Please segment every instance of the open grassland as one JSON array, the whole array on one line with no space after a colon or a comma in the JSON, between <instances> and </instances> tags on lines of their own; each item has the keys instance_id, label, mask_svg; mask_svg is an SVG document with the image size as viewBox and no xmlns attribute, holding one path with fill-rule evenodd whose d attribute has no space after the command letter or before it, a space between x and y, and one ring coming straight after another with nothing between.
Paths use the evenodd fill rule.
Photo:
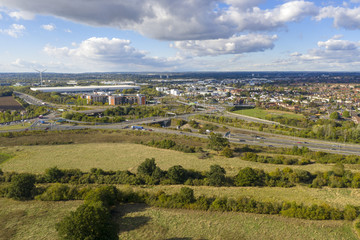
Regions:
<instances>
[{"instance_id":1,"label":"open grassland","mask_svg":"<svg viewBox=\"0 0 360 240\"><path fill-rule=\"evenodd\" d=\"M161 168L165 170L175 165L181 165L187 169L193 169L202 171L209 170L210 166L214 164L218 164L226 170L228 175L233 175L237 174L240 168L248 167L264 169L266 171L275 171L277 168L282 169L286 167L290 167L294 169L303 169L311 172L322 171L328 171L332 169L332 165L315 164L300 166L293 166L270 164L264 164L256 162L245 161L238 158L227 158L220 156L214 156L208 159L199 159L197 153L185 153L172 150L160 149L137 144L121 143L89 143L87 144L49 145L5 147L0 148L0 152L6 153L14 156L14 157L0 164L0 168L4 171L29 172L32 173L43 173L45 169L56 166L62 169L66 169L77 168L83 171L88 171L92 168L101 168L105 170L127 170L135 172L139 164L143 162L146 158L155 158L157 165Z\"/></svg>"},{"instance_id":2,"label":"open grassland","mask_svg":"<svg viewBox=\"0 0 360 240\"><path fill-rule=\"evenodd\" d=\"M14 97L12 96L6 96L4 97L0 97L0 111L13 110L24 110L24 109L20 103L16 101Z\"/></svg>"},{"instance_id":3,"label":"open grassland","mask_svg":"<svg viewBox=\"0 0 360 240\"><path fill-rule=\"evenodd\" d=\"M248 116L262 119L266 119L266 115L270 115L268 114L275 115L285 117L285 118L300 119L304 117L302 114L297 114L284 111L276 110L266 110L258 108L253 108L255 109L247 109L235 111L233 113L244 115Z\"/></svg>"},{"instance_id":4,"label":"open grassland","mask_svg":"<svg viewBox=\"0 0 360 240\"><path fill-rule=\"evenodd\" d=\"M352 229L352 223L344 221L315 221L292 219L276 216L239 213L234 213L210 212L186 210L160 209L138 204L133 205L124 205L117 210L124 215L120 219L120 239L210 239L239 239L243 240L264 239L283 239L302 240L306 239L327 240L331 239L336 240L345 239L347 240L358 239Z\"/></svg>"},{"instance_id":5,"label":"open grassland","mask_svg":"<svg viewBox=\"0 0 360 240\"><path fill-rule=\"evenodd\" d=\"M324 239L344 239L348 240L357 239L352 229L352 223L345 221L314 221L293 219L276 216L240 213L230 213L184 210L162 209L147 206L143 204L127 204L118 206L114 213L119 225L119 239L219 239L315 239L319 240ZM22 202L0 198L0 240L31 240L35 239L50 240L58 240L55 224L70 212L75 210L82 202L78 201L56 202L27 201Z\"/></svg>"},{"instance_id":6,"label":"open grassland","mask_svg":"<svg viewBox=\"0 0 360 240\"><path fill-rule=\"evenodd\" d=\"M71 211L73 211L83 202L79 201L56 202L26 201L22 202L9 199L0 198L0 240L21 240L48 239L50 240L57 239L57 233L55 229L55 224L58 222Z\"/></svg>"},{"instance_id":7,"label":"open grassland","mask_svg":"<svg viewBox=\"0 0 360 240\"><path fill-rule=\"evenodd\" d=\"M196 197L203 195L210 197L227 197L236 199L243 196L248 196L259 201L267 201L278 202L285 201L296 202L299 204L303 203L305 205L320 204L324 204L324 203L336 208L343 209L347 204L358 206L360 197L360 189L330 188L311 188L304 186L298 186L290 188L272 187L222 187L200 186L186 186L193 189ZM168 194L178 193L183 186L184 185L171 185L143 186L131 186L119 185L117 186L120 190L127 191L144 191L152 193L158 193L159 191L163 191Z\"/></svg>"},{"instance_id":8,"label":"open grassland","mask_svg":"<svg viewBox=\"0 0 360 240\"><path fill-rule=\"evenodd\" d=\"M183 144L196 147L203 146L203 147L207 145L207 139L197 138L180 135L159 133L145 131L121 130L118 131L114 130L74 130L72 131L31 131L19 133L18 137L15 132L12 137L0 137L0 146L11 146L34 145L51 145L71 142L72 143L130 143L147 142L153 140L153 139L157 141L165 139L170 139L174 141L178 144Z\"/></svg>"},{"instance_id":9,"label":"open grassland","mask_svg":"<svg viewBox=\"0 0 360 240\"><path fill-rule=\"evenodd\" d=\"M6 125L0 126L0 131L16 130L23 129L27 128L31 126L31 123L24 123L24 124L8 125Z\"/></svg>"}]
</instances>

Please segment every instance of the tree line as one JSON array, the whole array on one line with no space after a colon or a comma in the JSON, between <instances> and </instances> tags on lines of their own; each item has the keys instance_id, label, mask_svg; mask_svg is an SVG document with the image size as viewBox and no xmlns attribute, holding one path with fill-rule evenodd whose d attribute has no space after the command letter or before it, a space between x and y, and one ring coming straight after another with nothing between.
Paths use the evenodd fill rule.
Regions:
<instances>
[{"instance_id":1,"label":"tree line","mask_svg":"<svg viewBox=\"0 0 360 240\"><path fill-rule=\"evenodd\" d=\"M119 184L142 185L162 185L181 184L197 186L235 186L239 187L252 186L285 187L292 187L299 184L317 188L328 186L334 188L360 188L360 173L353 173L344 169L344 166L340 163L336 164L331 171L311 173L304 170L285 168L281 170L277 169L272 172L266 172L261 169L256 169L248 167L240 169L235 176L227 176L224 168L217 164L211 165L209 171L199 171L190 169L186 169L179 165L172 166L167 170L160 169L156 164L154 158L148 158L138 166L136 174L128 171L107 171L93 167L90 172L83 172L78 169L66 169L62 170L55 167L47 169L44 174L33 175L36 183L60 183L83 184ZM11 182L13 178L20 174L12 172L0 172L0 182Z\"/></svg>"},{"instance_id":2,"label":"tree line","mask_svg":"<svg viewBox=\"0 0 360 240\"><path fill-rule=\"evenodd\" d=\"M330 119L319 119L312 124L303 129L296 129L278 125L263 124L263 123L248 122L243 120L230 117L206 115L196 115L195 117L202 120L229 125L234 127L257 130L267 132L291 136L295 136L305 138L309 138L342 142L360 143L360 126L351 121L338 121Z\"/></svg>"}]
</instances>

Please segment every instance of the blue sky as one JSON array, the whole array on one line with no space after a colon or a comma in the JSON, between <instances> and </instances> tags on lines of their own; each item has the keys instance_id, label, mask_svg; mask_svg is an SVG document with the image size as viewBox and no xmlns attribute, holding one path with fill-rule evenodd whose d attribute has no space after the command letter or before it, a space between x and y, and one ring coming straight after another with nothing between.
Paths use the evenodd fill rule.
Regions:
<instances>
[{"instance_id":1,"label":"blue sky","mask_svg":"<svg viewBox=\"0 0 360 240\"><path fill-rule=\"evenodd\" d=\"M237 0L110 0L93 1L85 0L0 0L0 72L32 72L34 68L45 69L49 72L90 72L113 71L117 72L142 71L360 71L360 0L335 1Z\"/></svg>"}]
</instances>

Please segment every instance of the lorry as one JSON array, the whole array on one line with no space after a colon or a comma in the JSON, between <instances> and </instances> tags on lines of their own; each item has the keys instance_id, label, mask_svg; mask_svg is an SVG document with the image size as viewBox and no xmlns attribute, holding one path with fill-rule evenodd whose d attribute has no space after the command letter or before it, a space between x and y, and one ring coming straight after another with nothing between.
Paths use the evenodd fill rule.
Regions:
<instances>
[{"instance_id":1,"label":"lorry","mask_svg":"<svg viewBox=\"0 0 360 240\"><path fill-rule=\"evenodd\" d=\"M141 126L131 126L131 129L136 130L142 130L145 129Z\"/></svg>"}]
</instances>

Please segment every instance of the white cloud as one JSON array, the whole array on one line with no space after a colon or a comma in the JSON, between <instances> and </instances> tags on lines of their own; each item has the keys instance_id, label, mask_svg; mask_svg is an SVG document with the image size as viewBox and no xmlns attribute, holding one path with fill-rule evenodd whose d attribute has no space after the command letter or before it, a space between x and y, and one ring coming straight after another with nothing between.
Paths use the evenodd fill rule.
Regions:
<instances>
[{"instance_id":1,"label":"white cloud","mask_svg":"<svg viewBox=\"0 0 360 240\"><path fill-rule=\"evenodd\" d=\"M22 59L17 59L11 63L12 66L18 68L25 69L29 69L33 70L35 68L44 68L44 66L35 61L30 62Z\"/></svg>"},{"instance_id":2,"label":"white cloud","mask_svg":"<svg viewBox=\"0 0 360 240\"><path fill-rule=\"evenodd\" d=\"M93 37L83 41L79 44L73 45L73 48L65 47L60 48L48 45L44 47L44 52L49 55L58 58L66 59L71 61L76 65L83 64L87 64L87 67L94 69L90 66L98 67L98 65L108 65L109 67L124 66L143 66L166 67L171 65L167 59L162 59L153 57L149 57L147 52L138 50L131 46L130 40L127 40L115 38L110 39L106 38L99 38Z\"/></svg>"},{"instance_id":3,"label":"white cloud","mask_svg":"<svg viewBox=\"0 0 360 240\"><path fill-rule=\"evenodd\" d=\"M318 8L312 2L300 1L291 1L270 10L262 10L258 7L254 7L250 10L242 11L236 8L230 8L225 15L222 16L222 19L227 22L237 23L237 31L242 31L246 30L253 31L265 30L269 30L277 28L282 27L288 22L300 21L307 16L315 16L318 12Z\"/></svg>"},{"instance_id":4,"label":"white cloud","mask_svg":"<svg viewBox=\"0 0 360 240\"><path fill-rule=\"evenodd\" d=\"M68 29L63 30L67 33L71 33L73 32L69 29Z\"/></svg>"},{"instance_id":5,"label":"white cloud","mask_svg":"<svg viewBox=\"0 0 360 240\"><path fill-rule=\"evenodd\" d=\"M56 26L55 25L51 23L51 24L42 25L41 27L45 30L50 31L52 31L56 29Z\"/></svg>"},{"instance_id":6,"label":"white cloud","mask_svg":"<svg viewBox=\"0 0 360 240\"><path fill-rule=\"evenodd\" d=\"M208 55L213 56L228 54L238 54L250 52L254 52L263 51L267 49L272 49L274 46L274 42L277 38L277 36L273 36L257 35L252 34L248 35L234 36L228 39L204 40L177 41L170 46L181 50L184 54L188 54L196 56L204 56Z\"/></svg>"},{"instance_id":7,"label":"white cloud","mask_svg":"<svg viewBox=\"0 0 360 240\"><path fill-rule=\"evenodd\" d=\"M9 12L9 16L18 20L22 19L26 20L30 20L34 19L35 15L32 13L25 11L15 11L13 12Z\"/></svg>"},{"instance_id":8,"label":"white cloud","mask_svg":"<svg viewBox=\"0 0 360 240\"><path fill-rule=\"evenodd\" d=\"M26 29L24 25L17 24L13 24L7 29L0 29L0 33L6 34L12 37L17 38L23 35L23 33Z\"/></svg>"},{"instance_id":9,"label":"white cloud","mask_svg":"<svg viewBox=\"0 0 360 240\"><path fill-rule=\"evenodd\" d=\"M348 64L360 64L360 42L357 42L332 38L326 41L318 41L318 48L310 49L307 54L301 54L297 53L292 55L294 62L299 61L312 62L315 66L325 64L332 64L346 68Z\"/></svg>"},{"instance_id":10,"label":"white cloud","mask_svg":"<svg viewBox=\"0 0 360 240\"><path fill-rule=\"evenodd\" d=\"M360 29L360 7L351 8L337 7L329 6L321 9L319 15L315 18L319 21L326 18L333 18L334 20L334 26L352 30L359 29Z\"/></svg>"},{"instance_id":11,"label":"white cloud","mask_svg":"<svg viewBox=\"0 0 360 240\"><path fill-rule=\"evenodd\" d=\"M123 1L107 0L99 1L77 0L64 0L60 1L50 0L42 0L32 1L30 5L28 0L1 0L0 6L4 6L11 9L17 9L36 14L51 15L78 22L94 26L105 26L116 27L120 29L133 30L137 31L146 36L157 39L166 40L200 40L224 38L228 38L238 34L242 31L248 31L271 30L285 26L287 22L299 21L308 16L313 16L317 14L318 9L313 2L300 0L298 1L290 1L271 9L262 10L255 6L265 1L263 0L184 0L180 1L162 0L141 0Z\"/></svg>"},{"instance_id":12,"label":"white cloud","mask_svg":"<svg viewBox=\"0 0 360 240\"><path fill-rule=\"evenodd\" d=\"M328 50L336 51L339 50L343 51L350 50L356 50L359 46L359 42L353 42L345 40L334 39L330 39L324 42L320 41L319 40L318 45L319 47L323 47Z\"/></svg>"}]
</instances>

